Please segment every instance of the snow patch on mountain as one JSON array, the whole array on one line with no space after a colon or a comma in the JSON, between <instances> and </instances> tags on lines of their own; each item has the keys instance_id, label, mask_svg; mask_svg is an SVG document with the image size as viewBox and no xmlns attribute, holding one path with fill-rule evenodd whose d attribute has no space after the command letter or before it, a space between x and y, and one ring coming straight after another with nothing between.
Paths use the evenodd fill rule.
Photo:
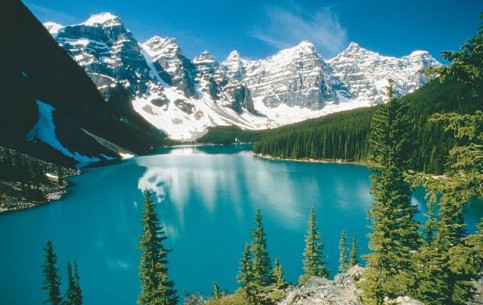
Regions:
<instances>
[{"instance_id":1,"label":"snow patch on mountain","mask_svg":"<svg viewBox=\"0 0 483 305\"><path fill-rule=\"evenodd\" d=\"M112 14L113 13L106 12L105 12L93 15L88 19L84 22L83 21L82 25L91 26L103 25L104 26L115 26L120 24L120 22L119 17Z\"/></svg>"},{"instance_id":2,"label":"snow patch on mountain","mask_svg":"<svg viewBox=\"0 0 483 305\"><path fill-rule=\"evenodd\" d=\"M55 39L56 37L60 30L61 30L65 27L63 25L53 22L47 22L43 23L44 26Z\"/></svg>"},{"instance_id":3,"label":"snow patch on mountain","mask_svg":"<svg viewBox=\"0 0 483 305\"><path fill-rule=\"evenodd\" d=\"M53 118L53 111L56 109L52 106L39 100L36 101L38 106L39 118L36 124L28 134L27 133L26 140L29 141L36 141L38 140L50 146L59 151L66 156L71 158L79 162L78 167L82 167L94 162L99 162L101 159L94 157L89 157L82 155L77 152L72 152L65 147L57 138L55 132L56 127L55 126Z\"/></svg>"}]
</instances>

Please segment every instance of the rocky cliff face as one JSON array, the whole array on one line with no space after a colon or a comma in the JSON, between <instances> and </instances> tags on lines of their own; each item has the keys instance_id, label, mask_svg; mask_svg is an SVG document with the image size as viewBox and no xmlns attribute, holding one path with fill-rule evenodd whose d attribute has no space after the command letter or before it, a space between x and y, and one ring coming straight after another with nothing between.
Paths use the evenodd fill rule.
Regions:
<instances>
[{"instance_id":1,"label":"rocky cliff face","mask_svg":"<svg viewBox=\"0 0 483 305\"><path fill-rule=\"evenodd\" d=\"M106 93L109 89L119 84L126 88L131 95L143 95L149 90L147 85L154 77L142 54L142 50L134 36L126 29L118 17L108 13L102 13L91 17L83 23L60 28L55 26L47 27L50 31L56 33L56 39L59 43L78 63L86 71L102 93Z\"/></svg>"},{"instance_id":2,"label":"rocky cliff face","mask_svg":"<svg viewBox=\"0 0 483 305\"><path fill-rule=\"evenodd\" d=\"M191 61L183 55L183 53L175 38L163 38L156 36L143 43L143 46L154 61L156 63L166 72L169 77L163 77L168 84L182 91L188 97L196 97L194 74L195 76L195 67Z\"/></svg>"},{"instance_id":3,"label":"rocky cliff face","mask_svg":"<svg viewBox=\"0 0 483 305\"><path fill-rule=\"evenodd\" d=\"M396 93L402 96L407 94L417 89L427 82L426 77L418 72L423 68L439 66L439 63L425 51L416 51L407 56L399 58L384 56L364 49L355 43L351 43L348 48L332 59L327 62L332 68L335 76L339 78L348 87L350 95L355 99L368 102L372 104L383 103L385 100L387 81L388 78L393 78Z\"/></svg>"},{"instance_id":4,"label":"rocky cliff face","mask_svg":"<svg viewBox=\"0 0 483 305\"><path fill-rule=\"evenodd\" d=\"M219 62L206 51L191 60L185 57L181 48L174 38L163 38L155 36L141 45L124 26L120 18L109 13L103 13L93 16L81 24L64 27L53 23L46 23L45 26L70 55L85 69L108 101L114 93L128 91L129 98L124 98L130 107L117 103L118 107L138 113L147 121L173 138L180 140L192 140L204 133L208 127L220 125L235 125L247 129L262 129L275 127L339 111L368 106L384 102L387 77L394 79L397 91L403 96L423 85L427 80L416 72L426 67L440 65L426 52L418 51L401 58L386 57L364 49L354 43L336 57L327 61L318 54L313 44L305 41L294 47L284 50L266 59L254 60L243 59L237 51L232 51L226 60Z\"/></svg>"},{"instance_id":5,"label":"rocky cliff face","mask_svg":"<svg viewBox=\"0 0 483 305\"><path fill-rule=\"evenodd\" d=\"M247 86L250 90L253 98L259 100L268 107L272 108L284 104L290 107L297 106L314 110L319 110L328 104L339 102L338 94L348 98L350 97L349 93L339 79L332 73L331 68L316 51L314 45L309 42L304 41L295 47L281 51L275 55L266 59L252 62L245 62L245 75L244 80Z\"/></svg>"}]
</instances>

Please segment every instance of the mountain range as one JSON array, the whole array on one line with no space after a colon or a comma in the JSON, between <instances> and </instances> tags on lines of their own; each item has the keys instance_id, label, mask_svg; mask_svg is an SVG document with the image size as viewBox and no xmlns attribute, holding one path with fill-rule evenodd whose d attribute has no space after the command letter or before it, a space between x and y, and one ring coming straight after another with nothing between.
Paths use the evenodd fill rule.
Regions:
<instances>
[{"instance_id":1,"label":"mountain range","mask_svg":"<svg viewBox=\"0 0 483 305\"><path fill-rule=\"evenodd\" d=\"M118 17L110 13L101 13L91 17L83 23L65 26L50 22L43 24L58 43L87 73L105 99L124 116L133 120L140 116L173 139L190 142L203 135L209 127L233 125L246 129L266 129L297 122L335 112L384 103L387 79L392 78L398 95L404 95L415 90L427 82L426 77L418 72L422 69L441 65L427 51L417 51L400 58L385 56L369 51L354 43L332 59L323 58L311 42L306 41L267 58L255 60L245 59L235 50L224 60L219 62L207 51L192 59L187 58L175 39L155 36L143 43L139 42Z\"/></svg>"}]
</instances>

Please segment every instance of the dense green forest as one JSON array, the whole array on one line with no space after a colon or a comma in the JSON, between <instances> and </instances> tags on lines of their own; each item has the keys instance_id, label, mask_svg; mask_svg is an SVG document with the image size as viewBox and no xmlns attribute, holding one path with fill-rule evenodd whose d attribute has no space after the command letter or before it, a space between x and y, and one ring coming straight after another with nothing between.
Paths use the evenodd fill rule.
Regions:
<instances>
[{"instance_id":1,"label":"dense green forest","mask_svg":"<svg viewBox=\"0 0 483 305\"><path fill-rule=\"evenodd\" d=\"M254 147L254 152L259 154L282 158L297 159L360 161L367 161L368 153L367 141L369 136L371 118L379 106L361 109L338 113L321 118L275 129L261 134ZM411 137L415 143L414 160L414 168L418 171L437 173L442 173L449 149L454 146L454 139L444 132L440 124L428 122L428 118L433 114L439 112L454 112L464 114L472 113L476 110L482 108L481 93L476 96L462 85L451 81L440 82L435 80L415 92L401 98L401 102L408 106L413 125Z\"/></svg>"}]
</instances>

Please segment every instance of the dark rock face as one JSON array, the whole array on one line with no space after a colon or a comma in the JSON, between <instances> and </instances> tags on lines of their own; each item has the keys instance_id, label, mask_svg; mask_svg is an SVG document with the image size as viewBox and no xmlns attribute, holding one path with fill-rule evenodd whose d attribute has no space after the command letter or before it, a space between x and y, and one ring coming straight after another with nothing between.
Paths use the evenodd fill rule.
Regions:
<instances>
[{"instance_id":1,"label":"dark rock face","mask_svg":"<svg viewBox=\"0 0 483 305\"><path fill-rule=\"evenodd\" d=\"M142 133L143 127L132 128L123 122L119 113L107 103L85 71L64 51L41 24L19 0L5 0L0 2L0 33L7 48L0 48L0 58L2 69L0 73L0 82L2 86L0 103L2 110L0 114L0 145L17 149L30 155L55 161L72 162L72 159L51 146L34 139L27 141L26 136L39 120L38 100L56 109L52 113L52 121L55 125L55 136L66 149L87 156L97 156L101 154L116 157L116 152L100 143L92 135L102 138L109 142L114 143L119 147L139 153L148 151L151 145L160 145L162 140L147 130Z\"/></svg>"}]
</instances>

